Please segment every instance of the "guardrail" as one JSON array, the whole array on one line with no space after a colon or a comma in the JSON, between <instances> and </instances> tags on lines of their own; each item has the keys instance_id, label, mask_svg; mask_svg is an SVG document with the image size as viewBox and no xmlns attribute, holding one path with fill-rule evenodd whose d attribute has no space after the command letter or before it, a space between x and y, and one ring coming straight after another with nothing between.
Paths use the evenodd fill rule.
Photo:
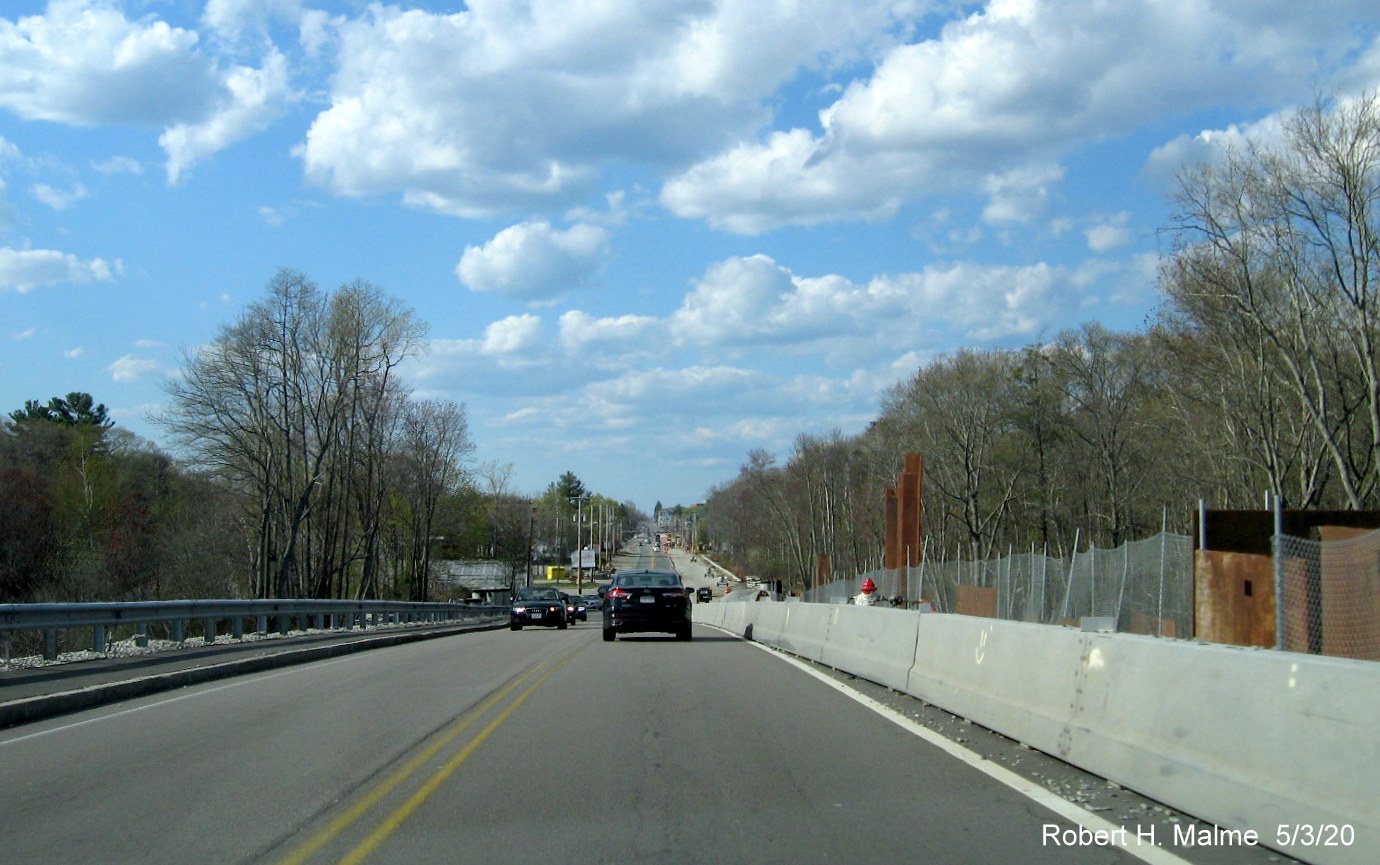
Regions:
<instances>
[{"instance_id":1,"label":"guardrail","mask_svg":"<svg viewBox=\"0 0 1380 865\"><path fill-rule=\"evenodd\" d=\"M200 600L73 604L0 604L0 641L4 641L4 661L8 665L10 636L15 631L42 631L44 659L57 659L59 632L90 628L92 652L106 654L110 630L131 625L137 646L148 645L148 625L169 623L173 642L184 642L187 622L200 622L206 643L214 642L219 632L237 640L244 639L246 619L254 621L254 632L263 637L268 634L271 621L281 635L291 632L294 624L319 629L347 629L474 619L497 616L507 608L475 604L297 599L266 600ZM228 623L228 628L221 632L220 623Z\"/></svg>"}]
</instances>

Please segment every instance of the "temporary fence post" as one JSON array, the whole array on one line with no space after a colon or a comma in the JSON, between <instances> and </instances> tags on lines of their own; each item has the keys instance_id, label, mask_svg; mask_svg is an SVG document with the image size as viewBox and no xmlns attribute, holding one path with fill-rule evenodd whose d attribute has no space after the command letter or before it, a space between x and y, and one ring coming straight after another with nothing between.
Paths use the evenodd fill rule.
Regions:
<instances>
[{"instance_id":1,"label":"temporary fence post","mask_svg":"<svg viewBox=\"0 0 1380 865\"><path fill-rule=\"evenodd\" d=\"M1283 521L1283 513L1281 501L1277 495L1271 495L1271 503L1273 512L1274 534L1272 542L1276 629L1275 649L1282 650L1285 646L1285 613L1284 578Z\"/></svg>"},{"instance_id":2,"label":"temporary fence post","mask_svg":"<svg viewBox=\"0 0 1380 865\"><path fill-rule=\"evenodd\" d=\"M1068 618L1068 608L1070 599L1075 566L1078 552L1078 545L1081 534L1081 528L1076 529L1074 544L1073 543L1066 586L1065 596L1061 611L1060 622Z\"/></svg>"}]
</instances>

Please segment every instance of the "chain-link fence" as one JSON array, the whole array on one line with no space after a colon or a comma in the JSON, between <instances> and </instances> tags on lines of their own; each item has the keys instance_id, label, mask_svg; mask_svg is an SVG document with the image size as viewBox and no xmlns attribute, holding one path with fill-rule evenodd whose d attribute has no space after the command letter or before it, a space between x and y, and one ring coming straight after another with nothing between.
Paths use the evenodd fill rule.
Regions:
<instances>
[{"instance_id":1,"label":"chain-link fence","mask_svg":"<svg viewBox=\"0 0 1380 865\"><path fill-rule=\"evenodd\" d=\"M1064 559L1030 552L979 562L925 562L907 569L874 571L849 580L839 580L806 593L805 601L843 603L858 593L862 580L872 578L881 596L899 606L917 606L923 599L939 610L1050 624L1075 624L1084 616L1115 618L1116 630L1169 637L1192 636L1193 598L1192 538L1182 535L1163 533L1110 550L1092 549Z\"/></svg>"},{"instance_id":2,"label":"chain-link fence","mask_svg":"<svg viewBox=\"0 0 1380 865\"><path fill-rule=\"evenodd\" d=\"M1322 542L1284 535L1276 536L1274 545L1279 593L1276 618L1278 647L1285 650L1380 661L1380 530L1346 540Z\"/></svg>"}]
</instances>

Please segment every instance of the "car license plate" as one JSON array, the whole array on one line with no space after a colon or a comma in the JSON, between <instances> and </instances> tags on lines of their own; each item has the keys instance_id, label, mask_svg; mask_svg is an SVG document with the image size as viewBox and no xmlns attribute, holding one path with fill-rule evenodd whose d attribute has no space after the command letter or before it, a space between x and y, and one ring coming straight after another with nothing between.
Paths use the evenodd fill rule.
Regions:
<instances>
[{"instance_id":1,"label":"car license plate","mask_svg":"<svg viewBox=\"0 0 1380 865\"><path fill-rule=\"evenodd\" d=\"M639 598L640 603L648 604L651 603L655 603L656 599L655 595L644 595Z\"/></svg>"}]
</instances>

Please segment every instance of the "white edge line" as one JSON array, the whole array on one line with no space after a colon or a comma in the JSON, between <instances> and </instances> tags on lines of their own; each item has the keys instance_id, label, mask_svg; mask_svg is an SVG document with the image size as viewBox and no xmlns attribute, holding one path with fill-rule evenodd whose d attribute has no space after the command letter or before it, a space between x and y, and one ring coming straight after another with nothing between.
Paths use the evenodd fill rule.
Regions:
<instances>
[{"instance_id":1,"label":"white edge line","mask_svg":"<svg viewBox=\"0 0 1380 865\"><path fill-rule=\"evenodd\" d=\"M893 709L816 670L811 666L781 650L753 641L748 641L754 646L792 665L952 756L1070 821L1094 832L1106 831L1112 839L1119 837L1115 834L1122 826L1086 810L1060 797L1043 787L995 763L916 722ZM1157 845L1142 841L1137 836L1133 842L1108 844L1153 865L1193 865L1188 861ZM1129 831L1124 837L1131 838Z\"/></svg>"}]
</instances>

